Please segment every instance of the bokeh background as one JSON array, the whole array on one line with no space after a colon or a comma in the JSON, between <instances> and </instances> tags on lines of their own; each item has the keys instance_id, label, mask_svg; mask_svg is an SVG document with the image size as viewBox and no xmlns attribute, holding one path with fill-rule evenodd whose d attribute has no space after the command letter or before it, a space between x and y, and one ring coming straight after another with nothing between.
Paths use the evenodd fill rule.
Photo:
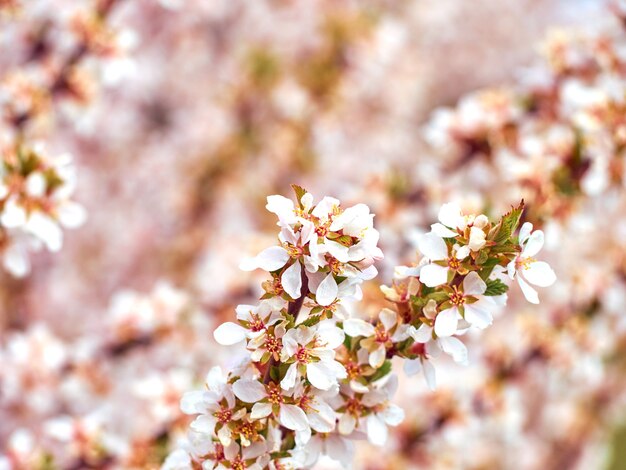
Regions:
<instances>
[{"instance_id":1,"label":"bokeh background","mask_svg":"<svg viewBox=\"0 0 626 470\"><path fill-rule=\"evenodd\" d=\"M31 273L22 278L0 273L0 469L156 468L184 436L187 419L177 409L181 394L196 387L213 364L228 363L231 352L215 345L210 332L221 321L234 315L234 306L257 297L262 276L238 271L239 260L274 242L276 226L264 207L267 194L289 194L291 182L305 187L318 197L329 194L349 203L365 202L374 211L385 257L360 309L375 311L385 305L377 285L390 283L394 266L416 261L415 239L435 221L439 204L453 200L469 210L496 214L525 197L528 220L547 232L547 256L559 276L558 284L541 292L542 304L530 307L515 289L492 329L466 338L473 355L467 369L441 361L438 391L429 392L421 377L403 378L398 400L408 412L384 452L360 445L355 469L626 469L624 411L626 324L620 319L625 305L625 211L622 112L626 89L626 43L619 4L595 0L480 0L352 1L136 0L90 1L0 0L0 95L4 119L0 135L4 146L16 141L41 142L50 154L71 153L76 166L77 186L73 199L85 207L89 218L79 229L65 231L62 251L33 253ZM80 48L86 49L71 67L73 79L62 94L48 88L44 107L18 125L10 112L18 99L32 101L28 85L16 91L15 81L43 84ZM454 124L437 109L461 104ZM533 104L545 102L555 106L547 111ZM495 91L486 97L474 91L487 88Z\"/></svg>"}]
</instances>

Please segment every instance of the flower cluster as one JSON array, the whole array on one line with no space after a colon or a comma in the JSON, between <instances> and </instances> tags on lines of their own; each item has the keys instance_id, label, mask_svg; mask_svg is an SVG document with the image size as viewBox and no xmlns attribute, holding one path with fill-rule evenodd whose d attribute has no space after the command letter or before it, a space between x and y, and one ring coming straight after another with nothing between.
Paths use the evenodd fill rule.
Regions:
<instances>
[{"instance_id":1,"label":"flower cluster","mask_svg":"<svg viewBox=\"0 0 626 470\"><path fill-rule=\"evenodd\" d=\"M623 52L625 33L621 22L626 15L626 8L616 6L618 21L603 21L602 26L586 32L555 30L542 43L544 62L525 71L516 85L475 91L462 98L454 108L440 108L435 111L424 133L427 141L436 149L458 165L475 162L489 162L490 170L501 176L495 184L501 192L522 192L529 203L532 220L548 220L575 210L572 206L580 196L596 197L624 187L626 176L621 161L626 141L626 126L623 120L626 104L623 94L626 58Z\"/></svg>"},{"instance_id":2,"label":"flower cluster","mask_svg":"<svg viewBox=\"0 0 626 470\"><path fill-rule=\"evenodd\" d=\"M519 237L515 234L524 205L512 209L493 225L485 215L463 215L457 206L445 204L440 213L440 220L419 242L423 258L417 267L398 267L398 282L383 290L396 309L383 309L375 319L366 320L350 314L344 304L347 299L360 299L360 284L377 273L372 263L382 257L369 208L362 203L344 210L337 199L325 197L315 206L312 195L295 185L297 203L281 196L269 196L267 209L279 217L279 245L268 248L240 265L245 270L260 268L269 272L272 278L264 284L265 293L258 304L237 306L237 322L225 322L215 330L215 340L224 345L245 344L247 353L239 365L225 375L218 366L211 370L206 379L206 391L189 392L181 401L183 412L199 416L191 423L188 446L170 455L163 468L169 469L190 468L197 464L205 468L303 468L313 466L323 454L349 465L353 440L365 436L372 444L382 445L387 441L388 427L399 425L405 412L390 401L397 388L397 379L391 372L391 357L406 358L405 369L410 373L423 368L428 382L434 389L434 370L429 361L438 347L459 362L466 362L467 351L462 341L455 337L472 327L485 328L492 322L490 306L504 303L508 286L502 280L516 275L530 301L537 300L527 281L547 287L556 279L548 265L532 258L541 248L542 232L524 224Z\"/></svg>"},{"instance_id":3,"label":"flower cluster","mask_svg":"<svg viewBox=\"0 0 626 470\"><path fill-rule=\"evenodd\" d=\"M61 248L63 233L61 227L72 228L78 227L84 222L86 214L83 207L70 199L75 187L75 171L70 156L48 157L41 147L18 146L17 148L3 151L0 172L0 254L4 268L16 276L23 276L31 270L27 251L35 251L44 247L51 251L57 251Z\"/></svg>"},{"instance_id":4,"label":"flower cluster","mask_svg":"<svg viewBox=\"0 0 626 470\"><path fill-rule=\"evenodd\" d=\"M58 251L62 244L62 227L73 228L83 224L86 212L77 204L69 200L75 185L74 167L68 154L52 157L46 154L40 142L51 140L51 128L62 128L63 119L76 110L73 106L86 104L93 93L94 83L87 75L94 75L86 70L98 63L93 57L106 60L119 58L124 48L120 35L116 35L106 22L107 18L116 0L95 0L61 13L52 14L47 18L30 10L20 2L0 2L0 20L4 20L3 15L11 15L11 20L2 25L3 33L2 42L23 38L24 44L14 44L14 53L8 55L1 65L0 84L0 192L0 256L3 267L16 277L25 276L31 269L27 251L35 251L44 246L50 251Z\"/></svg>"}]
</instances>

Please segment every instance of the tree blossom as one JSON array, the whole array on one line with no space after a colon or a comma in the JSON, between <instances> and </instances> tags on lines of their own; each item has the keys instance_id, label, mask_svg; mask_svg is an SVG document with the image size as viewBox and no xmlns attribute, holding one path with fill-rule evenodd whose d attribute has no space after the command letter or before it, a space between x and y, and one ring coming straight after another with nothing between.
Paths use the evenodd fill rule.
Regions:
<instances>
[{"instance_id":1,"label":"tree blossom","mask_svg":"<svg viewBox=\"0 0 626 470\"><path fill-rule=\"evenodd\" d=\"M529 283L536 286L547 287L553 284L556 280L556 276L554 272L546 262L538 261L533 257L542 249L544 242L544 233L540 230L532 231L533 227L531 223L527 222L521 227L519 237L519 244L521 248L521 253L513 260L508 265L508 274L511 279L517 278L518 283L526 299L530 302L535 304L539 303L538 293Z\"/></svg>"}]
</instances>

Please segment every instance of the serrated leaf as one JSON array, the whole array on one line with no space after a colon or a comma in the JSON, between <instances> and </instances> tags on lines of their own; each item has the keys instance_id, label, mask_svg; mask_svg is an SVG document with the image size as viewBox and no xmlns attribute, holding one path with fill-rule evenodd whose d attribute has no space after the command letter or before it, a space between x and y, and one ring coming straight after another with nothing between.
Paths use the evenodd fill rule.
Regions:
<instances>
[{"instance_id":1,"label":"serrated leaf","mask_svg":"<svg viewBox=\"0 0 626 470\"><path fill-rule=\"evenodd\" d=\"M291 186L294 191L300 209L303 209L304 207L301 202L301 198L308 192L305 189L298 185L292 184Z\"/></svg>"},{"instance_id":2,"label":"serrated leaf","mask_svg":"<svg viewBox=\"0 0 626 470\"><path fill-rule=\"evenodd\" d=\"M489 296L495 296L503 294L508 291L508 286L499 279L489 279L486 281L487 287L484 295Z\"/></svg>"},{"instance_id":3,"label":"serrated leaf","mask_svg":"<svg viewBox=\"0 0 626 470\"><path fill-rule=\"evenodd\" d=\"M490 234L493 238L491 239L497 244L501 244L508 241L517 228L524 208L524 202L523 199L518 206L513 208L503 216L498 224L492 230Z\"/></svg>"}]
</instances>

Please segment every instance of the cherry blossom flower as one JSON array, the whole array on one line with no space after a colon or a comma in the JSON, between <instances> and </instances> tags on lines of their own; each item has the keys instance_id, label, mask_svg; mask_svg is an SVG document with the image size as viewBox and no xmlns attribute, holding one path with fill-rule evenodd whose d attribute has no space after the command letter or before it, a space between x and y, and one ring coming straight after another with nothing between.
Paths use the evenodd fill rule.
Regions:
<instances>
[{"instance_id":1,"label":"cherry blossom flower","mask_svg":"<svg viewBox=\"0 0 626 470\"><path fill-rule=\"evenodd\" d=\"M451 270L455 271L459 269L462 261L469 255L470 249L468 245L461 247L455 245L452 250L452 255L449 255L447 244L442 237L433 232L429 232L420 238L418 246L421 253L432 262L421 267L419 274L420 281L429 287L435 287L446 283L448 279L448 274Z\"/></svg>"},{"instance_id":2,"label":"cherry blossom flower","mask_svg":"<svg viewBox=\"0 0 626 470\"><path fill-rule=\"evenodd\" d=\"M368 362L370 366L377 369L382 366L386 358L387 348L391 348L393 344L404 340L408 338L408 325L398 325L397 313L389 309L383 309L379 315L379 319L375 326L360 319L349 319L344 322L344 331L349 335L353 337L364 337L360 342L360 346L369 353Z\"/></svg>"},{"instance_id":3,"label":"cherry blossom flower","mask_svg":"<svg viewBox=\"0 0 626 470\"><path fill-rule=\"evenodd\" d=\"M464 318L468 323L483 328L491 324L492 320L491 314L480 301L486 289L486 284L476 272L471 272L464 279L462 285L462 290L453 285L452 291L449 295L449 300L443 304L446 308L440 311L435 318L434 329L435 334L439 337L445 337L452 336L457 330L458 322L460 318Z\"/></svg>"},{"instance_id":4,"label":"cherry blossom flower","mask_svg":"<svg viewBox=\"0 0 626 470\"><path fill-rule=\"evenodd\" d=\"M519 243L522 250L520 254L508 264L508 274L511 279L517 278L518 283L526 299L533 304L539 304L538 292L529 284L541 287L547 287L553 284L556 280L556 275L547 262L538 261L533 257L542 249L544 242L544 233L540 230L532 231L533 227L531 223L527 222L520 228L519 239Z\"/></svg>"},{"instance_id":5,"label":"cherry blossom flower","mask_svg":"<svg viewBox=\"0 0 626 470\"><path fill-rule=\"evenodd\" d=\"M296 384L297 376L305 376L317 388L321 390L328 390L336 384L338 379L347 377L343 365L334 359L335 349L344 341L344 334L342 330L336 327L332 321L324 321L313 327L300 326L287 332L283 337L283 349L281 355L281 362L291 364L281 382L282 389L289 390Z\"/></svg>"}]
</instances>

